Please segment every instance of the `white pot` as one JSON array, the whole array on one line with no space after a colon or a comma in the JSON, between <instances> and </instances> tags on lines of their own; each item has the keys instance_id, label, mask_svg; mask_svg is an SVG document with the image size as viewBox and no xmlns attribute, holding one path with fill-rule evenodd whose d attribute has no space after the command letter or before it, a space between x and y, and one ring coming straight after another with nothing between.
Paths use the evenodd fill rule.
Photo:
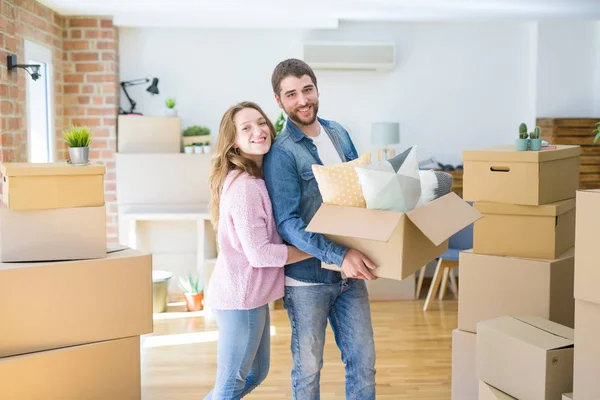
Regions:
<instances>
[{"instance_id":1,"label":"white pot","mask_svg":"<svg viewBox=\"0 0 600 400\"><path fill-rule=\"evenodd\" d=\"M194 153L200 154L203 153L203 150L202 146L194 146Z\"/></svg>"},{"instance_id":2,"label":"white pot","mask_svg":"<svg viewBox=\"0 0 600 400\"><path fill-rule=\"evenodd\" d=\"M194 147L192 146L185 146L184 148L184 152L187 154L192 154L194 151Z\"/></svg>"},{"instance_id":3,"label":"white pot","mask_svg":"<svg viewBox=\"0 0 600 400\"><path fill-rule=\"evenodd\" d=\"M176 117L177 115L177 109L173 108L167 108L166 111L166 116L172 117Z\"/></svg>"},{"instance_id":4,"label":"white pot","mask_svg":"<svg viewBox=\"0 0 600 400\"><path fill-rule=\"evenodd\" d=\"M211 150L211 146L207 145L203 146L204 148L204 152L205 154L209 154Z\"/></svg>"}]
</instances>

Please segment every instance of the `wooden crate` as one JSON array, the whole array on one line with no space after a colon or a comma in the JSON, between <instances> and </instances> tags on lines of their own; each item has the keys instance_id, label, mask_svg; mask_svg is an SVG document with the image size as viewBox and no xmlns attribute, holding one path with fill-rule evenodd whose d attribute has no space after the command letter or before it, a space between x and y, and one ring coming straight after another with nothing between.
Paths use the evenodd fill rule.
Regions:
<instances>
[{"instance_id":1,"label":"wooden crate","mask_svg":"<svg viewBox=\"0 0 600 400\"><path fill-rule=\"evenodd\" d=\"M593 142L595 135L593 132L600 118L538 118L536 123L541 129L541 138L547 141L551 144L556 144L577 145L581 146L580 185L580 189L595 189L600 188L600 144L595 145Z\"/></svg>"}]
</instances>

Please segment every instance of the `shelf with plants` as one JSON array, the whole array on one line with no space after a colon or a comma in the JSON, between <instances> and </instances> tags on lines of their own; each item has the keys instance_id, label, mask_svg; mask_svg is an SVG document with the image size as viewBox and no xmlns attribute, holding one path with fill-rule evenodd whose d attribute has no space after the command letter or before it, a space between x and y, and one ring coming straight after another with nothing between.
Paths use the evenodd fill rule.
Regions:
<instances>
[{"instance_id":1,"label":"shelf with plants","mask_svg":"<svg viewBox=\"0 0 600 400\"><path fill-rule=\"evenodd\" d=\"M185 129L182 134L183 138L184 152L189 154L192 153L202 153L207 154L211 152L211 146L210 139L211 141L210 130L206 127L197 125L193 125Z\"/></svg>"}]
</instances>

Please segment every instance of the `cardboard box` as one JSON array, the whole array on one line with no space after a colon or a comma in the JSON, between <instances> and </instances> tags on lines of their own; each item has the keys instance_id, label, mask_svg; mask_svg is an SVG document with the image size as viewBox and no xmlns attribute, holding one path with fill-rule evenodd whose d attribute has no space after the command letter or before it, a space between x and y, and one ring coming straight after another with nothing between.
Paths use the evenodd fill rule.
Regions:
<instances>
[{"instance_id":1,"label":"cardboard box","mask_svg":"<svg viewBox=\"0 0 600 400\"><path fill-rule=\"evenodd\" d=\"M212 165L211 154L184 154L116 154L117 191L120 205L189 205L208 204L210 200L210 193L208 179Z\"/></svg>"},{"instance_id":2,"label":"cardboard box","mask_svg":"<svg viewBox=\"0 0 600 400\"><path fill-rule=\"evenodd\" d=\"M37 352L52 349L151 333L153 329L152 259L151 255L121 247L120 250L111 250L106 259L48 263L0 263L0 314L2 322L0 329L1 342L0 357Z\"/></svg>"},{"instance_id":3,"label":"cardboard box","mask_svg":"<svg viewBox=\"0 0 600 400\"><path fill-rule=\"evenodd\" d=\"M537 317L526 317L504 316L496 319L479 322L477 329L477 377L481 380L520 400L547 400L560 398L563 393L571 392L573 388L573 359L574 329Z\"/></svg>"},{"instance_id":4,"label":"cardboard box","mask_svg":"<svg viewBox=\"0 0 600 400\"><path fill-rule=\"evenodd\" d=\"M527 206L485 202L475 202L474 207L485 216L474 224L473 252L481 254L500 255L519 257L549 259L555 259L575 246L575 199L570 199L546 205L536 206Z\"/></svg>"},{"instance_id":5,"label":"cardboard box","mask_svg":"<svg viewBox=\"0 0 600 400\"><path fill-rule=\"evenodd\" d=\"M595 400L600 399L600 381L599 377L600 365L600 342L599 338L600 330L600 304L593 303L576 299L575 324L575 341L574 364L574 379L573 394L575 399L580 400Z\"/></svg>"},{"instance_id":6,"label":"cardboard box","mask_svg":"<svg viewBox=\"0 0 600 400\"><path fill-rule=\"evenodd\" d=\"M154 116L124 115L119 115L118 120L118 127L117 144L119 153L181 153L182 132L180 118L178 117Z\"/></svg>"},{"instance_id":7,"label":"cardboard box","mask_svg":"<svg viewBox=\"0 0 600 400\"><path fill-rule=\"evenodd\" d=\"M5 399L32 400L47 399L73 400L90 399L141 399L140 336L96 343L5 358L0 358L0 398Z\"/></svg>"},{"instance_id":8,"label":"cardboard box","mask_svg":"<svg viewBox=\"0 0 600 400\"><path fill-rule=\"evenodd\" d=\"M80 207L90 207L103 206L105 201L104 194L104 182L105 166L100 164L92 164L88 166L73 166L65 162L56 163L5 163L0 166L3 178L3 202L10 210L41 210Z\"/></svg>"},{"instance_id":9,"label":"cardboard box","mask_svg":"<svg viewBox=\"0 0 600 400\"><path fill-rule=\"evenodd\" d=\"M569 327L574 327L574 304L573 291L574 269L574 251L572 249L556 260L540 260L475 254L470 251L461 252L459 257L460 275L458 315L458 328L465 331L476 332L478 322L506 315L518 314L542 317Z\"/></svg>"},{"instance_id":10,"label":"cardboard box","mask_svg":"<svg viewBox=\"0 0 600 400\"><path fill-rule=\"evenodd\" d=\"M481 218L481 214L454 193L450 193L431 202L405 213L390 211L322 204L318 211L308 225L305 231L321 233L335 242L360 251L378 267L372 272L379 277L400 280L407 278L423 266L443 253L448 249L448 237ZM323 264L324 268L340 270L337 266Z\"/></svg>"},{"instance_id":11,"label":"cardboard box","mask_svg":"<svg viewBox=\"0 0 600 400\"><path fill-rule=\"evenodd\" d=\"M479 381L479 396L478 400L518 400L513 397L497 389L490 385L489 385L482 381Z\"/></svg>"},{"instance_id":12,"label":"cardboard box","mask_svg":"<svg viewBox=\"0 0 600 400\"><path fill-rule=\"evenodd\" d=\"M23 211L14 211L0 206L0 262L23 262L89 259L106 257L106 206L94 207L63 208L59 209Z\"/></svg>"},{"instance_id":13,"label":"cardboard box","mask_svg":"<svg viewBox=\"0 0 600 400\"><path fill-rule=\"evenodd\" d=\"M452 331L452 369L451 400L473 400L478 399L478 381L476 371L476 334L456 329Z\"/></svg>"},{"instance_id":14,"label":"cardboard box","mask_svg":"<svg viewBox=\"0 0 600 400\"><path fill-rule=\"evenodd\" d=\"M579 186L580 146L556 145L557 149L536 151L515 151L515 145L501 146L483 150L463 150L464 169L463 178L463 198L467 201L483 201L525 205L542 205L576 197L575 193Z\"/></svg>"},{"instance_id":15,"label":"cardboard box","mask_svg":"<svg viewBox=\"0 0 600 400\"><path fill-rule=\"evenodd\" d=\"M576 200L577 207L576 216L575 276L575 283L574 296L578 299L600 304L600 292L598 289L598 282L600 282L600 267L598 259L600 248L598 238L598 230L600 226L600 190L577 191Z\"/></svg>"}]
</instances>

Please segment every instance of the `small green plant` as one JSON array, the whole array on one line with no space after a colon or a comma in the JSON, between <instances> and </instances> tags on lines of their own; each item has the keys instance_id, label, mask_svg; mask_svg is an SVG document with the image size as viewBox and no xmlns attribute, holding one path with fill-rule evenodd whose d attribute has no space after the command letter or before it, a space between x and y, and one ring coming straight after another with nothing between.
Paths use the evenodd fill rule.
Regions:
<instances>
[{"instance_id":1,"label":"small green plant","mask_svg":"<svg viewBox=\"0 0 600 400\"><path fill-rule=\"evenodd\" d=\"M197 126L199 125L194 125L187 128L183 131L183 136L185 137L200 136L205 136L210 135L210 131L207 127Z\"/></svg>"},{"instance_id":2,"label":"small green plant","mask_svg":"<svg viewBox=\"0 0 600 400\"><path fill-rule=\"evenodd\" d=\"M186 293L194 294L198 294L203 292L203 286L198 277L194 278L191 274L186 278L182 277L179 278L179 285L182 290Z\"/></svg>"},{"instance_id":3,"label":"small green plant","mask_svg":"<svg viewBox=\"0 0 600 400\"><path fill-rule=\"evenodd\" d=\"M540 134L541 130L539 126L536 126L536 127L533 132L530 133L530 138L533 139L538 139L540 138Z\"/></svg>"},{"instance_id":4,"label":"small green plant","mask_svg":"<svg viewBox=\"0 0 600 400\"><path fill-rule=\"evenodd\" d=\"M63 131L63 136L65 141L69 147L74 148L89 147L92 137L90 129L86 126L81 126L77 127L72 125L70 129Z\"/></svg>"},{"instance_id":5,"label":"small green plant","mask_svg":"<svg viewBox=\"0 0 600 400\"><path fill-rule=\"evenodd\" d=\"M171 98L168 98L165 102L167 108L172 109L175 107L176 103L175 99Z\"/></svg>"},{"instance_id":6,"label":"small green plant","mask_svg":"<svg viewBox=\"0 0 600 400\"><path fill-rule=\"evenodd\" d=\"M525 123L521 123L519 127L519 138L522 139L528 139L527 126Z\"/></svg>"},{"instance_id":7,"label":"small green plant","mask_svg":"<svg viewBox=\"0 0 600 400\"><path fill-rule=\"evenodd\" d=\"M600 137L600 121L595 124L596 125L596 129L592 132L595 133L596 133L596 135L593 142L595 144Z\"/></svg>"},{"instance_id":8,"label":"small green plant","mask_svg":"<svg viewBox=\"0 0 600 400\"><path fill-rule=\"evenodd\" d=\"M278 136L281 132L283 129L285 125L285 118L283 112L279 114L279 116L274 125L275 130L276 132L276 136Z\"/></svg>"}]
</instances>

